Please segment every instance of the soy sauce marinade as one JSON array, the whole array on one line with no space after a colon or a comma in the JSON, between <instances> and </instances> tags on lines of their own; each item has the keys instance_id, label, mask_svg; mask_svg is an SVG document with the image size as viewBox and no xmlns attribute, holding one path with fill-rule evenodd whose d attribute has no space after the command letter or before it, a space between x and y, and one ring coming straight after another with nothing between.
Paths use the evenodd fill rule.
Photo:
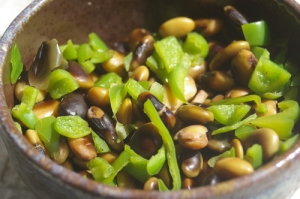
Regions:
<instances>
[{"instance_id":1,"label":"soy sauce marinade","mask_svg":"<svg viewBox=\"0 0 300 199\"><path fill-rule=\"evenodd\" d=\"M17 126L35 148L58 163L87 177L108 185L149 190L189 189L193 187L211 184L249 174L290 148L298 139L299 135L291 133L299 115L299 107L297 101L298 74L292 77L291 71L299 71L291 61L286 59L286 41L276 46L278 52L270 57L270 48L275 46L280 38L272 38L266 21L249 22L234 8L227 5L224 9L226 17L237 20L235 25L244 40L225 41L222 30L226 29L228 24L222 19L213 18L193 19L186 17L177 17L169 20L162 24L156 34L141 28L134 29L130 34L126 43L129 48L111 49L94 33L89 34L89 43L74 44L71 39L66 44L59 46L55 39L43 42L29 70L22 72L23 68L17 44L12 51L12 63L11 82L16 83L15 95L18 102L11 111Z\"/></svg>"}]
</instances>

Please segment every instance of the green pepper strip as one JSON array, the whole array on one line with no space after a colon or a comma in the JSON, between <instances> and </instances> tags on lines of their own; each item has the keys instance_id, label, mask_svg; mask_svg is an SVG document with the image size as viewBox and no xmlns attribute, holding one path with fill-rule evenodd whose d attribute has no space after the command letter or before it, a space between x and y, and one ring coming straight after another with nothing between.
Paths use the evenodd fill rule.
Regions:
<instances>
[{"instance_id":1,"label":"green pepper strip","mask_svg":"<svg viewBox=\"0 0 300 199\"><path fill-rule=\"evenodd\" d=\"M12 49L11 56L11 67L10 80L13 85L17 80L23 70L23 66L19 49L17 45L18 44L15 44Z\"/></svg>"},{"instance_id":2,"label":"green pepper strip","mask_svg":"<svg viewBox=\"0 0 300 199\"><path fill-rule=\"evenodd\" d=\"M164 180L158 179L158 185L159 191L168 191L168 188L163 181Z\"/></svg>"},{"instance_id":3,"label":"green pepper strip","mask_svg":"<svg viewBox=\"0 0 300 199\"><path fill-rule=\"evenodd\" d=\"M242 104L242 103L254 101L258 107L257 112L262 113L266 113L268 111L266 105L262 103L261 104L261 100L260 96L256 95L246 95L248 96L236 97L238 98L225 99L221 100L211 103L211 105L223 105L238 104Z\"/></svg>"},{"instance_id":4,"label":"green pepper strip","mask_svg":"<svg viewBox=\"0 0 300 199\"><path fill-rule=\"evenodd\" d=\"M225 126L220 128L213 131L212 134L213 135L224 133L234 130L242 126L243 125L247 124L256 118L258 116L255 114L253 114L249 116L245 119L241 121L229 126Z\"/></svg>"},{"instance_id":5,"label":"green pepper strip","mask_svg":"<svg viewBox=\"0 0 300 199\"><path fill-rule=\"evenodd\" d=\"M113 169L114 167L114 172L107 178L101 181L106 184L110 184L114 179L118 173L120 171L129 163L131 155L124 151L123 151L112 164Z\"/></svg>"},{"instance_id":6,"label":"green pepper strip","mask_svg":"<svg viewBox=\"0 0 300 199\"><path fill-rule=\"evenodd\" d=\"M161 120L155 108L149 99L144 103L144 110L147 115L154 124L158 129L161 136L166 150L167 158L170 174L173 180L173 190L180 190L181 188L181 178L176 156L174 143L172 138L169 132Z\"/></svg>"},{"instance_id":7,"label":"green pepper strip","mask_svg":"<svg viewBox=\"0 0 300 199\"><path fill-rule=\"evenodd\" d=\"M22 103L13 107L12 112L13 117L23 122L25 126L31 129L35 129L35 125L38 120L38 119L35 114L32 110L29 113L27 110L27 105L25 103L21 102Z\"/></svg>"},{"instance_id":8,"label":"green pepper strip","mask_svg":"<svg viewBox=\"0 0 300 199\"><path fill-rule=\"evenodd\" d=\"M262 165L263 161L263 157L262 146L258 144L255 144L253 145L249 148L247 149L246 154L244 158L246 160L251 163L254 169L255 169Z\"/></svg>"},{"instance_id":9,"label":"green pepper strip","mask_svg":"<svg viewBox=\"0 0 300 199\"><path fill-rule=\"evenodd\" d=\"M296 121L299 119L299 112L300 112L298 103L295 101L291 100L288 100L278 103L278 107L282 111L274 115L267 116L256 118L257 119L251 121L250 123L258 127L262 127L269 128L273 129L278 135L281 140L285 140L291 137L292 135L292 130Z\"/></svg>"},{"instance_id":10,"label":"green pepper strip","mask_svg":"<svg viewBox=\"0 0 300 199\"><path fill-rule=\"evenodd\" d=\"M210 167L214 167L214 166L218 159L219 160L220 158L229 157L235 157L235 149L236 148L232 147L230 149L216 156L212 157L207 161L209 162L207 162Z\"/></svg>"},{"instance_id":11,"label":"green pepper strip","mask_svg":"<svg viewBox=\"0 0 300 199\"><path fill-rule=\"evenodd\" d=\"M280 143L279 154L279 155L288 150L299 140L299 136L300 136L299 134L298 134L294 135L294 136L290 138L285 141L283 141Z\"/></svg>"},{"instance_id":12,"label":"green pepper strip","mask_svg":"<svg viewBox=\"0 0 300 199\"><path fill-rule=\"evenodd\" d=\"M150 158L147 165L147 171L149 175L154 175L158 174L165 162L166 158L166 154L164 145L162 145L162 146L158 151L158 153Z\"/></svg>"},{"instance_id":13,"label":"green pepper strip","mask_svg":"<svg viewBox=\"0 0 300 199\"><path fill-rule=\"evenodd\" d=\"M92 137L95 147L97 151L97 153L103 153L111 151L109 147L105 141L101 138L93 131L92 132Z\"/></svg>"},{"instance_id":14,"label":"green pepper strip","mask_svg":"<svg viewBox=\"0 0 300 199\"><path fill-rule=\"evenodd\" d=\"M147 171L147 168L148 160L139 155L132 150L129 145L125 145L124 150L126 152L131 155L130 162L124 167L124 171L128 173L133 177L139 181L143 183L145 183L150 177Z\"/></svg>"}]
</instances>

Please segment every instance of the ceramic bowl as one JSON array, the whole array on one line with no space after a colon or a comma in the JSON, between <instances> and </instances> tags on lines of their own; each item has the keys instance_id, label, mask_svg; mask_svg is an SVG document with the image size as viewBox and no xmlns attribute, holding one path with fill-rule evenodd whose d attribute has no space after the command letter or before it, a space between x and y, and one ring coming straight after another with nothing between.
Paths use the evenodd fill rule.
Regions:
<instances>
[{"instance_id":1,"label":"ceramic bowl","mask_svg":"<svg viewBox=\"0 0 300 199\"><path fill-rule=\"evenodd\" d=\"M137 190L124 189L106 186L84 178L77 174L66 169L40 154L31 146L14 126L10 111L14 103L13 86L9 83L10 61L10 54L13 44L18 43L22 56L23 62L26 66L30 65L40 44L45 40L55 38L61 43L65 43L70 38L76 43L84 42L91 31L95 32L110 45L115 41L122 41L134 27L146 27L154 31L162 21L175 16L184 15L192 18L219 15L224 5L234 5L242 11L255 19L263 18L267 20L273 33L290 38L289 48L293 50L292 56L297 57L300 51L300 7L295 1L289 0L159 0L76 0L69 1L63 0L36 0L20 13L6 31L0 41L0 131L15 169L37 198L50 199L58 198L73 199L125 198L129 199L152 198L200 198L229 199L254 198L258 199L267 198L289 198L300 185L300 142L296 143L293 148L273 161L263 166L251 175L220 183L214 186L208 186L187 190L163 192L154 191L148 192Z\"/></svg>"}]
</instances>

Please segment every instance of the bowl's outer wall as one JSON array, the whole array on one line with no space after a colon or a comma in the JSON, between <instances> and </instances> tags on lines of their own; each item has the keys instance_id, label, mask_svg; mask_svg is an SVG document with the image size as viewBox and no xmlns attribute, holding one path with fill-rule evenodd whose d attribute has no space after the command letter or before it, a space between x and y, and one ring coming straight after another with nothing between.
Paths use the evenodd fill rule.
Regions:
<instances>
[{"instance_id":1,"label":"bowl's outer wall","mask_svg":"<svg viewBox=\"0 0 300 199\"><path fill-rule=\"evenodd\" d=\"M290 48L299 53L300 42L296 34L300 35L300 26L298 20L294 20L295 16L299 19L299 6L297 11L290 10L291 1L280 1L262 0L250 1L242 0L238 1L232 0L223 1L213 0L164 0L143 0L93 0L89 1L75 0L71 1L59 0L38 0L29 6L13 23L4 35L0 42L0 69L2 81L0 85L0 97L1 133L11 159L18 173L38 198L49 199L58 198L71 199L128 198L212 198L216 199L267 198L290 198L294 191L299 187L300 171L299 167L300 163L300 143L295 144L293 153L282 156L273 162L269 163L252 175L229 181L212 187L198 188L193 191L167 192L163 193L122 190L101 185L83 178L43 157L33 149L16 129L13 124L9 109L13 104L13 88L8 82L10 67L9 61L12 44L16 42L20 48L24 64L28 68L42 41L55 38L62 44L71 38L74 43L86 42L89 32L95 32L110 45L115 41L121 41L126 38L129 32L136 27L143 27L146 22L148 29L155 30L162 21L177 15L185 15L195 18L206 16L213 16L217 13L221 13L223 5L234 4L250 16L257 19L263 15L270 25L274 33L281 35L287 34L292 40Z\"/></svg>"}]
</instances>

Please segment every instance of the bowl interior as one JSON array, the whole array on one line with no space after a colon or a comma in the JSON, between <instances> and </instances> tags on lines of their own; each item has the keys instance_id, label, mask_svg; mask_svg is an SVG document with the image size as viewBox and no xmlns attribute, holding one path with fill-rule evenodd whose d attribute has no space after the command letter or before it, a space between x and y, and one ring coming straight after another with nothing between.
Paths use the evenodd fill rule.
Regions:
<instances>
[{"instance_id":1,"label":"bowl interior","mask_svg":"<svg viewBox=\"0 0 300 199\"><path fill-rule=\"evenodd\" d=\"M70 1L58 0L54 1L48 0L37 0L21 13L11 25L1 40L0 59L2 81L1 86L1 115L7 121L2 123L3 135L8 147L17 147L16 151L11 150L10 155L14 156L21 151L21 156L25 156L35 168L40 167L46 171L50 171L52 175L41 174L49 178L64 178L60 182L70 184L69 189L76 187L81 191L88 190L92 192L90 198L107 194L113 198L118 198L120 193L113 188L109 188L81 178L50 161L46 160L34 151L28 149L32 148L18 132L13 125L9 110L14 104L14 98L13 85L9 84L10 64L10 51L14 43L18 43L22 56L22 60L25 66L29 67L41 43L46 40L56 38L60 44L66 43L69 38L75 43L79 43L88 41L87 35L91 32L97 33L109 46L113 46L114 42L125 41L132 29L138 27L145 27L152 31L156 31L158 27L163 21L176 16L187 16L194 18L222 16L224 5L234 5L253 20L265 19L270 26L272 34L289 38L290 57L298 63L300 62L296 52L300 52L300 40L298 36L300 32L300 10L297 4L286 1L255 0L251 1L227 0L220 1L212 0L140 0L94 0L86 1L76 0ZM213 187L198 188L191 192L186 191L167 193L163 196L175 198L181 198L185 196L198 197L200 193L205 198L226 198L226 196L219 196L220 193L233 193L235 189L249 186L255 181L262 181L263 177L273 174L276 179L274 166L280 162L287 165L289 154L287 153L275 161L268 164L250 177L243 178ZM140 198L144 193L140 191L130 191L126 193L123 189L125 198ZM262 193L266 187L273 185L276 181L275 179L273 184L256 187L255 192ZM155 197L162 196L155 193L146 193L147 197ZM252 195L251 190L243 192L243 196ZM298 142L291 150L297 150L300 146ZM294 158L300 159L297 151ZM79 180L81 183L73 183L74 179ZM20 161L15 161L15 165L21 165ZM26 174L23 174L23 178L28 181ZM63 171L71 176L62 175Z\"/></svg>"}]
</instances>

